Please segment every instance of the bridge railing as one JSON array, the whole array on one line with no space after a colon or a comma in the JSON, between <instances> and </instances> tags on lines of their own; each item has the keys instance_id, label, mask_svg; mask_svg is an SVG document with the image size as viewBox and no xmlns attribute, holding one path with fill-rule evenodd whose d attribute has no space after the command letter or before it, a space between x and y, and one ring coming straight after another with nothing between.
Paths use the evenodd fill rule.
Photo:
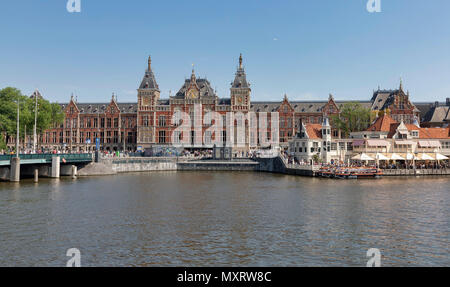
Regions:
<instances>
[{"instance_id":1,"label":"bridge railing","mask_svg":"<svg viewBox=\"0 0 450 287\"><path fill-rule=\"evenodd\" d=\"M82 154L20 154L19 156L21 160L40 160L44 159L47 163L52 161L52 157L57 156L61 157L61 161L66 160L64 161L73 162L83 162L92 161L94 155L90 154L84 153ZM0 161L9 161L14 157L16 157L15 153L14 155L0 155Z\"/></svg>"},{"instance_id":2,"label":"bridge railing","mask_svg":"<svg viewBox=\"0 0 450 287\"><path fill-rule=\"evenodd\" d=\"M62 161L62 159L65 159L66 161L75 162L79 162L92 161L93 159L93 154L60 154L57 156L60 156Z\"/></svg>"}]
</instances>

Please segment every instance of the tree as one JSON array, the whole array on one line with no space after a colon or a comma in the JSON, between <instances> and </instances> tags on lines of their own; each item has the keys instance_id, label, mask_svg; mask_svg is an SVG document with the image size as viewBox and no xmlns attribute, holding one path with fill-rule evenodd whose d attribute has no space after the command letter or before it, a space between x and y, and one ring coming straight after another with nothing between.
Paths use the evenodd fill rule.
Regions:
<instances>
[{"instance_id":1,"label":"tree","mask_svg":"<svg viewBox=\"0 0 450 287\"><path fill-rule=\"evenodd\" d=\"M6 141L3 134L0 134L0 151L5 150L7 149L6 142Z\"/></svg>"},{"instance_id":2,"label":"tree","mask_svg":"<svg viewBox=\"0 0 450 287\"><path fill-rule=\"evenodd\" d=\"M340 130L343 134L343 136L348 137L351 132L355 132L362 131L367 129L373 118L370 108L364 108L360 103L354 102L350 102L343 105L340 110L340 114L331 116L331 120L334 127Z\"/></svg>"},{"instance_id":3,"label":"tree","mask_svg":"<svg viewBox=\"0 0 450 287\"><path fill-rule=\"evenodd\" d=\"M8 87L0 90L0 133L6 135L5 142L11 136L15 136L17 127L16 123L17 117L17 99L20 103L20 138L24 139L25 125L27 129L27 134L31 135L34 126L35 108L35 99L23 95L19 89ZM46 130L54 124L59 124L63 122L64 116L60 106L56 103L52 103L40 97L38 99L37 126L36 124L37 135Z\"/></svg>"},{"instance_id":4,"label":"tree","mask_svg":"<svg viewBox=\"0 0 450 287\"><path fill-rule=\"evenodd\" d=\"M20 107L20 129L22 134L25 126L30 120L31 113L30 115L29 107L27 103L29 99L21 93L17 88L8 87L7 88L0 90L0 132L5 133L7 138L12 135L16 134L17 105L19 99ZM22 137L24 134L19 135Z\"/></svg>"}]
</instances>

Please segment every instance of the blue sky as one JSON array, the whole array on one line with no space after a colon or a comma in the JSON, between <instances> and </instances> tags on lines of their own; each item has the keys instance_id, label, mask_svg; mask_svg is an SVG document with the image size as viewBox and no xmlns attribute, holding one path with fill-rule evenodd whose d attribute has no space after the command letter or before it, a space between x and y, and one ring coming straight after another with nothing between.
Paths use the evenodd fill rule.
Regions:
<instances>
[{"instance_id":1,"label":"blue sky","mask_svg":"<svg viewBox=\"0 0 450 287\"><path fill-rule=\"evenodd\" d=\"M152 56L153 67L163 97L168 97L169 91L176 92L190 75L192 62L198 76L206 76L221 97L228 97L230 83L233 79L238 61L239 53L243 53L247 76L252 85L252 100L281 100L285 92L291 100L325 100L331 92L338 100L369 99L375 88L398 88L400 76L414 101L443 101L450 96L450 0L382 0L382 13L367 13L366 6L367 0L301 0L283 1L247 0L234 1L193 0L189 1L115 0L82 0L82 13L68 13L66 9L67 0L1 0L0 6L0 87L15 86L28 95L37 87L45 97L53 101L66 102L73 91L80 102L108 101L114 91L121 101L136 101L136 91L145 70L148 54Z\"/></svg>"}]
</instances>

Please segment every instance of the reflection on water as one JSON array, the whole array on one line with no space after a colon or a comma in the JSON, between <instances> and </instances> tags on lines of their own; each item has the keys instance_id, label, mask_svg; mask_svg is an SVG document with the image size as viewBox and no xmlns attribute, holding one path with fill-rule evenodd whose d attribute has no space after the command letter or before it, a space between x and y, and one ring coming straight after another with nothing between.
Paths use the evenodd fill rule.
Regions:
<instances>
[{"instance_id":1,"label":"reflection on water","mask_svg":"<svg viewBox=\"0 0 450 287\"><path fill-rule=\"evenodd\" d=\"M379 180L341 181L247 172L221 173L189 172L131 174L109 177L81 178L77 180L42 180L37 185L28 180L19 184L0 183L0 266L65 266L67 248L78 248L81 252L81 265L86 266L275 266L335 266L339 265L366 266L366 251L370 248L380 248L382 256L382 266L435 266L450 265L449 246L449 177L437 178L386 178Z\"/></svg>"}]
</instances>

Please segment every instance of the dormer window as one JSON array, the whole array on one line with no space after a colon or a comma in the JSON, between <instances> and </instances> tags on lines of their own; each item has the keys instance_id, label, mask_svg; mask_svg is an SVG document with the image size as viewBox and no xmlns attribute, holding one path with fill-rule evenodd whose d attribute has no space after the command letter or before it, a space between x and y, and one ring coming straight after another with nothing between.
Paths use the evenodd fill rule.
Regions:
<instances>
[{"instance_id":1,"label":"dormer window","mask_svg":"<svg viewBox=\"0 0 450 287\"><path fill-rule=\"evenodd\" d=\"M414 137L418 137L419 135L419 131L413 130L415 131L411 131L411 135Z\"/></svg>"}]
</instances>

